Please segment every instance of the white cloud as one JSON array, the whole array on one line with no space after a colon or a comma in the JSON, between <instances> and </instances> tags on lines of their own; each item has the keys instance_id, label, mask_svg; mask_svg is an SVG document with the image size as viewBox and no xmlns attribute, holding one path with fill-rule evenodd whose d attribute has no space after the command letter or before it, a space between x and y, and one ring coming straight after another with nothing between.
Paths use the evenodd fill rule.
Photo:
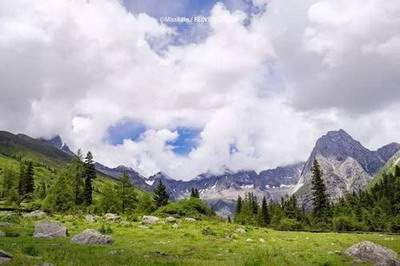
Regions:
<instances>
[{"instance_id":1,"label":"white cloud","mask_svg":"<svg viewBox=\"0 0 400 266\"><path fill-rule=\"evenodd\" d=\"M219 171L225 168L261 170L283 164L306 159L317 137L329 129L344 128L372 148L397 140L400 125L395 118L399 111L399 26L399 4L395 1L372 0L330 1L297 1L289 4L285 1L253 1L257 6L267 4L266 12L250 17L240 10L230 11L221 4L215 5L211 12L208 35L200 41L177 46L168 45L166 50L156 52L157 42L165 46L176 32L149 15L129 13L117 0L82 1L19 1L0 2L0 96L1 128L46 137L59 133L71 147L93 150L97 160L111 166L122 164L134 167L146 176L161 170L176 178L190 178L204 171ZM149 128L138 141L126 140L120 145L113 146L104 141L108 128L124 119L131 119L145 124ZM198 147L186 156L177 156L166 143L177 137L176 126L202 128ZM232 144L237 148L237 153L229 153Z\"/></svg>"}]
</instances>

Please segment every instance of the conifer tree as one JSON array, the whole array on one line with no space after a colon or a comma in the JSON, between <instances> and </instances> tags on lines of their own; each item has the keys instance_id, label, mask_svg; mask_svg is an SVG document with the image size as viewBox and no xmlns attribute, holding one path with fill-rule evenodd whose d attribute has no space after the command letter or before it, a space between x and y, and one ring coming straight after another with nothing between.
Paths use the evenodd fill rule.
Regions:
<instances>
[{"instance_id":1,"label":"conifer tree","mask_svg":"<svg viewBox=\"0 0 400 266\"><path fill-rule=\"evenodd\" d=\"M121 200L121 208L123 214L127 211L132 211L135 209L137 201L136 193L133 185L130 183L128 174L126 173L125 172L121 178L121 194L120 192Z\"/></svg>"},{"instance_id":2,"label":"conifer tree","mask_svg":"<svg viewBox=\"0 0 400 266\"><path fill-rule=\"evenodd\" d=\"M25 187L25 193L28 194L32 194L34 191L34 174L33 163L30 161L29 161L26 168L25 179L26 184Z\"/></svg>"},{"instance_id":3,"label":"conifer tree","mask_svg":"<svg viewBox=\"0 0 400 266\"><path fill-rule=\"evenodd\" d=\"M26 166L24 162L20 161L19 170L19 176L18 189L18 193L20 197L21 198L23 198L25 196L26 188L26 175L25 177L26 171Z\"/></svg>"},{"instance_id":4,"label":"conifer tree","mask_svg":"<svg viewBox=\"0 0 400 266\"><path fill-rule=\"evenodd\" d=\"M85 181L86 169L85 165L83 161L83 156L81 151L80 148L77 152L76 156L73 156L69 167L72 175L73 175L75 180L74 184L75 204L79 205L83 203L85 200Z\"/></svg>"},{"instance_id":5,"label":"conifer tree","mask_svg":"<svg viewBox=\"0 0 400 266\"><path fill-rule=\"evenodd\" d=\"M265 196L264 196L262 200L261 211L261 225L264 226L268 226L266 225L270 224L270 217L267 202Z\"/></svg>"},{"instance_id":6,"label":"conifer tree","mask_svg":"<svg viewBox=\"0 0 400 266\"><path fill-rule=\"evenodd\" d=\"M329 201L328 197L326 193L326 188L322 178L323 174L320 168L320 164L315 159L312 168L312 188L313 204L314 210L313 208L314 215L322 220L326 220L328 213L329 205Z\"/></svg>"},{"instance_id":7,"label":"conifer tree","mask_svg":"<svg viewBox=\"0 0 400 266\"><path fill-rule=\"evenodd\" d=\"M200 198L198 189L196 188L191 188L191 196L190 197L196 198Z\"/></svg>"},{"instance_id":8,"label":"conifer tree","mask_svg":"<svg viewBox=\"0 0 400 266\"><path fill-rule=\"evenodd\" d=\"M93 198L93 181L96 177L96 172L92 153L89 151L86 156L85 161L85 178L84 197L85 203L89 205L92 204Z\"/></svg>"},{"instance_id":9,"label":"conifer tree","mask_svg":"<svg viewBox=\"0 0 400 266\"><path fill-rule=\"evenodd\" d=\"M154 198L155 204L157 208L167 205L169 197L169 195L164 184L160 180L157 186L154 191Z\"/></svg>"},{"instance_id":10,"label":"conifer tree","mask_svg":"<svg viewBox=\"0 0 400 266\"><path fill-rule=\"evenodd\" d=\"M240 195L239 194L237 201L236 209L235 213L236 215L240 214L240 213L242 209L242 199Z\"/></svg>"}]
</instances>

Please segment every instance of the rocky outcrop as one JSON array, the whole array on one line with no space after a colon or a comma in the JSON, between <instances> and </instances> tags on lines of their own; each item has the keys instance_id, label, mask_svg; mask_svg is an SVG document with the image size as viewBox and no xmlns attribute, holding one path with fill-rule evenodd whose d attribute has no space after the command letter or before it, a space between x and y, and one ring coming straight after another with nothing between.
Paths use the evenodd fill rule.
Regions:
<instances>
[{"instance_id":1,"label":"rocky outcrop","mask_svg":"<svg viewBox=\"0 0 400 266\"><path fill-rule=\"evenodd\" d=\"M330 196L331 201L335 201L342 197L347 193L359 192L364 189L373 178L373 176L385 165L387 158L391 158L400 148L400 145L392 144L387 145L376 151L371 151L361 145L361 143L355 140L347 133L343 130L331 131L317 140L316 144L310 156L305 165L298 183L293 189L291 193L297 196L299 204L308 209L312 207L311 197L312 191L311 189L312 177L311 167L315 159L319 162L323 175L324 182L326 186L328 195Z\"/></svg>"},{"instance_id":2,"label":"rocky outcrop","mask_svg":"<svg viewBox=\"0 0 400 266\"><path fill-rule=\"evenodd\" d=\"M119 215L111 213L107 213L104 215L104 219L108 221L118 221L121 217Z\"/></svg>"},{"instance_id":3,"label":"rocky outcrop","mask_svg":"<svg viewBox=\"0 0 400 266\"><path fill-rule=\"evenodd\" d=\"M93 229L87 229L85 230L79 234L72 237L71 242L79 244L90 245L100 245L111 244L113 241L111 236L104 235L97 231Z\"/></svg>"},{"instance_id":4,"label":"rocky outcrop","mask_svg":"<svg viewBox=\"0 0 400 266\"><path fill-rule=\"evenodd\" d=\"M398 255L392 250L376 244L369 241L363 241L348 248L345 252L346 255L362 261L368 261L372 263L377 266L400 266L400 261Z\"/></svg>"},{"instance_id":5,"label":"rocky outcrop","mask_svg":"<svg viewBox=\"0 0 400 266\"><path fill-rule=\"evenodd\" d=\"M62 237L66 237L67 235L67 228L62 224L57 222L41 221L35 225L34 234L32 235L36 238L47 238Z\"/></svg>"}]
</instances>

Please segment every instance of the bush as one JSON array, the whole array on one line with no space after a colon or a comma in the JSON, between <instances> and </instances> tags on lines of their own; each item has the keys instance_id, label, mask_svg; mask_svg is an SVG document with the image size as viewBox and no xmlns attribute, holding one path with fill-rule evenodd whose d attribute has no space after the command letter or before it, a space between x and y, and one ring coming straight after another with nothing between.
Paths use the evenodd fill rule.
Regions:
<instances>
[{"instance_id":1,"label":"bush","mask_svg":"<svg viewBox=\"0 0 400 266\"><path fill-rule=\"evenodd\" d=\"M400 233L400 215L399 215L394 218L393 219L390 226L390 231L396 233Z\"/></svg>"},{"instance_id":2,"label":"bush","mask_svg":"<svg viewBox=\"0 0 400 266\"><path fill-rule=\"evenodd\" d=\"M30 256L38 256L39 254L38 250L33 246L27 246L23 248L23 253Z\"/></svg>"},{"instance_id":3,"label":"bush","mask_svg":"<svg viewBox=\"0 0 400 266\"><path fill-rule=\"evenodd\" d=\"M192 197L190 198L181 200L177 202L170 203L166 206L162 207L156 211L156 214L163 215L183 216L196 218L200 218L204 216L211 216L215 213L208 207L206 203L197 198Z\"/></svg>"},{"instance_id":4,"label":"bush","mask_svg":"<svg viewBox=\"0 0 400 266\"><path fill-rule=\"evenodd\" d=\"M102 225L99 229L98 231L103 234L110 234L114 231L112 229L109 225L105 226L103 223Z\"/></svg>"},{"instance_id":5,"label":"bush","mask_svg":"<svg viewBox=\"0 0 400 266\"><path fill-rule=\"evenodd\" d=\"M276 225L276 229L282 231L298 231L303 229L302 223L294 219L286 218L282 219L281 219L279 223Z\"/></svg>"},{"instance_id":6,"label":"bush","mask_svg":"<svg viewBox=\"0 0 400 266\"><path fill-rule=\"evenodd\" d=\"M20 221L20 215L19 215L15 213L3 213L5 214L0 214L0 222L13 223L19 223Z\"/></svg>"},{"instance_id":7,"label":"bush","mask_svg":"<svg viewBox=\"0 0 400 266\"><path fill-rule=\"evenodd\" d=\"M338 232L341 231L361 231L366 229L365 226L365 225L358 221L354 218L350 216L343 216L345 215L342 216L334 217L332 221L333 229L334 230Z\"/></svg>"}]
</instances>

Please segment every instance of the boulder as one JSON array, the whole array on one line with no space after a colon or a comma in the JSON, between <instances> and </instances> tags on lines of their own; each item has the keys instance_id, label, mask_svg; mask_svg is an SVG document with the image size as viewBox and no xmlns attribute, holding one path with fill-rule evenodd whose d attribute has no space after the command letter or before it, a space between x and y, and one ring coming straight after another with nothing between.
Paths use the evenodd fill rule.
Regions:
<instances>
[{"instance_id":1,"label":"boulder","mask_svg":"<svg viewBox=\"0 0 400 266\"><path fill-rule=\"evenodd\" d=\"M67 233L67 228L62 224L57 222L41 221L36 224L33 236L36 238L45 238L62 237L66 237Z\"/></svg>"},{"instance_id":2,"label":"boulder","mask_svg":"<svg viewBox=\"0 0 400 266\"><path fill-rule=\"evenodd\" d=\"M104 215L104 219L108 221L116 221L120 219L120 216L116 214L111 213L107 213Z\"/></svg>"},{"instance_id":3,"label":"boulder","mask_svg":"<svg viewBox=\"0 0 400 266\"><path fill-rule=\"evenodd\" d=\"M249 238L245 240L247 241L245 242L253 242L253 240Z\"/></svg>"},{"instance_id":4,"label":"boulder","mask_svg":"<svg viewBox=\"0 0 400 266\"><path fill-rule=\"evenodd\" d=\"M192 222L196 222L196 219L188 217L184 219L186 220L184 221Z\"/></svg>"},{"instance_id":5,"label":"boulder","mask_svg":"<svg viewBox=\"0 0 400 266\"><path fill-rule=\"evenodd\" d=\"M85 230L79 234L72 237L71 242L79 244L92 245L98 245L111 244L113 241L111 237L112 236L108 236L104 235L93 229L87 229Z\"/></svg>"},{"instance_id":6,"label":"boulder","mask_svg":"<svg viewBox=\"0 0 400 266\"><path fill-rule=\"evenodd\" d=\"M142 219L142 223L145 224L154 224L158 223L160 219L158 217L154 216L143 216Z\"/></svg>"},{"instance_id":7,"label":"boulder","mask_svg":"<svg viewBox=\"0 0 400 266\"><path fill-rule=\"evenodd\" d=\"M345 252L346 255L363 261L369 261L378 266L400 266L400 261L398 255L392 250L369 241L363 241L356 244L347 249Z\"/></svg>"},{"instance_id":8,"label":"boulder","mask_svg":"<svg viewBox=\"0 0 400 266\"><path fill-rule=\"evenodd\" d=\"M0 264L9 262L13 257L13 256L6 252L2 250L0 250Z\"/></svg>"},{"instance_id":9,"label":"boulder","mask_svg":"<svg viewBox=\"0 0 400 266\"><path fill-rule=\"evenodd\" d=\"M167 221L165 222L171 223L175 223L177 219L171 216L167 217L165 220Z\"/></svg>"},{"instance_id":10,"label":"boulder","mask_svg":"<svg viewBox=\"0 0 400 266\"><path fill-rule=\"evenodd\" d=\"M33 211L29 213L23 214L23 217L26 218L42 219L42 218L46 217L47 214L44 212L40 210L37 210Z\"/></svg>"}]
</instances>

